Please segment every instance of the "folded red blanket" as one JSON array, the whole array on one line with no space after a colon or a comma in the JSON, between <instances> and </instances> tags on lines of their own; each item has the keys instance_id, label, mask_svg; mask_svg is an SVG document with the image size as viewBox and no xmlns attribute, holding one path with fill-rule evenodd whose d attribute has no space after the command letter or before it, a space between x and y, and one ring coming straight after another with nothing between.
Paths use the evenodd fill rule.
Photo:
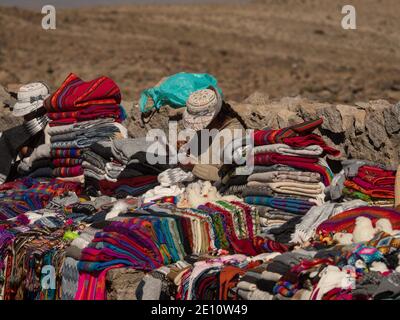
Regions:
<instances>
[{"instance_id":1,"label":"folded red blanket","mask_svg":"<svg viewBox=\"0 0 400 320\"><path fill-rule=\"evenodd\" d=\"M108 105L119 105L121 102L121 93L119 88L113 80L107 77L100 77L91 81L85 82L73 73L71 73L56 92L49 97L45 102L45 108L50 112L73 111L91 106Z\"/></svg>"},{"instance_id":2,"label":"folded red blanket","mask_svg":"<svg viewBox=\"0 0 400 320\"><path fill-rule=\"evenodd\" d=\"M92 106L76 111L62 112L48 113L48 117L53 120L50 124L51 126L58 125L64 125L83 121L94 120L101 118L112 118L119 122L123 121L121 109L119 105L98 105L96 106Z\"/></svg>"},{"instance_id":3,"label":"folded red blanket","mask_svg":"<svg viewBox=\"0 0 400 320\"><path fill-rule=\"evenodd\" d=\"M364 166L359 168L358 173L358 177L367 182L373 185L378 186L394 186L395 184L395 180L396 172L394 171L390 171L375 167L368 166Z\"/></svg>"},{"instance_id":4,"label":"folded red blanket","mask_svg":"<svg viewBox=\"0 0 400 320\"><path fill-rule=\"evenodd\" d=\"M322 147L326 154L337 156L340 154L340 151L328 146L322 138L321 136L314 134L310 133L323 123L323 119L316 119L318 120L309 121L299 124L285 128L276 130L268 129L270 130L254 130L254 143L256 146L280 143L283 143L293 147L299 148L312 145L318 145Z\"/></svg>"},{"instance_id":5,"label":"folded red blanket","mask_svg":"<svg viewBox=\"0 0 400 320\"><path fill-rule=\"evenodd\" d=\"M82 164L83 160L82 159L72 158L56 158L58 159L53 159L53 161L52 162L55 167L71 167L76 166Z\"/></svg>"},{"instance_id":6,"label":"folded red blanket","mask_svg":"<svg viewBox=\"0 0 400 320\"><path fill-rule=\"evenodd\" d=\"M374 198L390 199L394 199L394 190L395 189L391 190L382 189L378 187L374 188L376 189L368 190L359 185L353 181L349 180L344 181L344 186L361 192L370 196Z\"/></svg>"},{"instance_id":7,"label":"folded red blanket","mask_svg":"<svg viewBox=\"0 0 400 320\"><path fill-rule=\"evenodd\" d=\"M106 194L108 190L109 191L112 191L121 186L139 187L156 182L157 180L157 176L139 176L132 178L120 179L116 182L112 182L107 180L103 180L99 181L99 186L101 190L102 193Z\"/></svg>"},{"instance_id":8,"label":"folded red blanket","mask_svg":"<svg viewBox=\"0 0 400 320\"><path fill-rule=\"evenodd\" d=\"M400 212L393 209L369 206L365 207L361 207L343 212L330 218L322 223L317 229L316 233L321 235L326 236L332 233L342 232L351 233L354 231L355 223L356 219L361 216L369 218L375 224L377 220L385 218L390 221L394 230L400 230Z\"/></svg>"},{"instance_id":9,"label":"folded red blanket","mask_svg":"<svg viewBox=\"0 0 400 320\"><path fill-rule=\"evenodd\" d=\"M317 172L321 175L323 182L325 186L329 186L332 180L333 174L325 167L318 164L318 159L312 158L305 158L293 156L287 156L279 154L273 153L262 153L254 156L254 165L266 165L281 164L286 165L306 171Z\"/></svg>"},{"instance_id":10,"label":"folded red blanket","mask_svg":"<svg viewBox=\"0 0 400 320\"><path fill-rule=\"evenodd\" d=\"M63 167L57 168L53 170L53 175L56 177L76 177L82 175L83 175L84 171L81 165L76 165L78 166L70 167Z\"/></svg>"}]
</instances>

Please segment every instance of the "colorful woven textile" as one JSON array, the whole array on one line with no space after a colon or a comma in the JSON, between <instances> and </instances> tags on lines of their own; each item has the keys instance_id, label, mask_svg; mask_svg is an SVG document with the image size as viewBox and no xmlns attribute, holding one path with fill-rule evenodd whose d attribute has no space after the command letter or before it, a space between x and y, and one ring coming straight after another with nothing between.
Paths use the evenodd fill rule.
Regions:
<instances>
[{"instance_id":1,"label":"colorful woven textile","mask_svg":"<svg viewBox=\"0 0 400 320\"><path fill-rule=\"evenodd\" d=\"M363 184L364 188L360 185L361 181L360 181L355 178L352 180L347 180L344 182L344 186L358 191L371 197L375 198L390 199L394 199L394 185L392 190L388 190L387 187L374 187L374 189L365 189L365 183Z\"/></svg>"},{"instance_id":2,"label":"colorful woven textile","mask_svg":"<svg viewBox=\"0 0 400 320\"><path fill-rule=\"evenodd\" d=\"M337 156L341 153L339 151L326 145L323 139L319 136L311 133L323 123L323 119L316 119L318 120L307 121L303 123L277 130L256 130L254 133L254 142L256 146L271 144L281 143L286 144L292 147L304 147L312 145L318 145L322 147L326 153L332 155Z\"/></svg>"},{"instance_id":3,"label":"colorful woven textile","mask_svg":"<svg viewBox=\"0 0 400 320\"><path fill-rule=\"evenodd\" d=\"M363 180L373 185L378 186L384 186L388 185L390 186L394 186L395 182L395 178L396 172L394 171L390 171L386 170L376 167L366 166L364 166L359 168L358 172L358 176Z\"/></svg>"},{"instance_id":4,"label":"colorful woven textile","mask_svg":"<svg viewBox=\"0 0 400 320\"><path fill-rule=\"evenodd\" d=\"M53 95L50 96L45 102L46 109L50 112L57 112L74 111L92 106L96 107L99 106L116 106L120 104L121 100L121 96L120 89L114 81L106 77L100 77L91 81L85 82L75 75L71 73Z\"/></svg>"},{"instance_id":5,"label":"colorful woven textile","mask_svg":"<svg viewBox=\"0 0 400 320\"><path fill-rule=\"evenodd\" d=\"M260 205L282 210L286 212L297 214L304 214L308 212L311 207L315 206L315 203L305 200L295 199L266 197L262 196L251 196L245 198L245 202L252 205Z\"/></svg>"},{"instance_id":6,"label":"colorful woven textile","mask_svg":"<svg viewBox=\"0 0 400 320\"><path fill-rule=\"evenodd\" d=\"M52 161L54 167L73 167L82 164L83 160L82 159L72 158L57 158Z\"/></svg>"},{"instance_id":7,"label":"colorful woven textile","mask_svg":"<svg viewBox=\"0 0 400 320\"><path fill-rule=\"evenodd\" d=\"M291 167L313 172L318 172L321 176L322 179L325 186L329 186L333 178L333 174L325 167L319 164L318 163L318 159L310 158L304 158L292 156L287 156L274 153L264 153L255 155L254 160L255 165L272 165L277 164L286 165Z\"/></svg>"},{"instance_id":8,"label":"colorful woven textile","mask_svg":"<svg viewBox=\"0 0 400 320\"><path fill-rule=\"evenodd\" d=\"M55 168L53 171L53 176L58 177L76 177L82 175L83 175L84 171L81 165L76 165L78 166L67 167L63 167Z\"/></svg>"},{"instance_id":9,"label":"colorful woven textile","mask_svg":"<svg viewBox=\"0 0 400 320\"><path fill-rule=\"evenodd\" d=\"M66 182L56 179L41 179L25 178L11 183L5 184L1 186L0 199L0 220L3 220L15 217L22 213L35 210L41 209L46 206L49 201L54 197L64 194L65 192L72 191L80 195L81 189L80 183Z\"/></svg>"},{"instance_id":10,"label":"colorful woven textile","mask_svg":"<svg viewBox=\"0 0 400 320\"><path fill-rule=\"evenodd\" d=\"M384 218L388 219L391 223L394 230L400 230L400 212L393 209L377 207L361 207L343 212L323 222L316 230L317 234L325 235L329 235L331 233L339 233L337 232L352 233L355 226L355 222L356 218L361 216L369 218L374 223L378 220Z\"/></svg>"},{"instance_id":11,"label":"colorful woven textile","mask_svg":"<svg viewBox=\"0 0 400 320\"><path fill-rule=\"evenodd\" d=\"M80 158L83 152L83 150L79 149L52 149L50 153L50 156L55 159L60 158L72 158L77 159L75 158Z\"/></svg>"},{"instance_id":12,"label":"colorful woven textile","mask_svg":"<svg viewBox=\"0 0 400 320\"><path fill-rule=\"evenodd\" d=\"M46 115L53 121L49 124L52 126L71 124L78 122L84 121L95 120L101 118L112 118L116 121L121 122L125 119L125 114L122 107L118 105L103 105L101 106L90 106L78 111L63 112L49 113Z\"/></svg>"}]
</instances>

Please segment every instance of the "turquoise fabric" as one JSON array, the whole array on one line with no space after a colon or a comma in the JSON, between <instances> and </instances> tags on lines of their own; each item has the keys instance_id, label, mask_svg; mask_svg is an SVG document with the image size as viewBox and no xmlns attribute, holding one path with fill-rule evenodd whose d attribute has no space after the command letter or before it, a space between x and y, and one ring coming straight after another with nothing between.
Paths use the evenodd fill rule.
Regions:
<instances>
[{"instance_id":1,"label":"turquoise fabric","mask_svg":"<svg viewBox=\"0 0 400 320\"><path fill-rule=\"evenodd\" d=\"M211 87L214 87L222 96L222 91L218 86L218 80L211 75L207 74L196 74L183 72L171 76L166 79L158 86L144 90L141 95L139 103L141 113L149 112L153 109L159 110L163 106L168 105L173 108L177 109L178 108L185 107L187 99L193 92ZM146 108L148 97L152 99L154 103L151 107Z\"/></svg>"}]
</instances>

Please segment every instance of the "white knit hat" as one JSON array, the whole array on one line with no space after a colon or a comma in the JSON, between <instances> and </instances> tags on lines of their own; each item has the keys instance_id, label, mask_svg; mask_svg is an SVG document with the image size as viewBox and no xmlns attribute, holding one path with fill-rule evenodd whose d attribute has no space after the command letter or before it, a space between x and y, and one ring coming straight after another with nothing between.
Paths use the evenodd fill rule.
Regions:
<instances>
[{"instance_id":1,"label":"white knit hat","mask_svg":"<svg viewBox=\"0 0 400 320\"><path fill-rule=\"evenodd\" d=\"M45 99L50 96L49 88L45 83L39 82L35 82L22 86L19 90L17 95L18 99L15 105L14 105L12 114L17 117L25 116L34 111L42 107Z\"/></svg>"},{"instance_id":2,"label":"white knit hat","mask_svg":"<svg viewBox=\"0 0 400 320\"><path fill-rule=\"evenodd\" d=\"M223 101L221 96L217 90L213 88L208 89L199 90L192 93L189 97L186 104L186 109L183 115L183 124L186 129L191 129L197 131L201 130L207 127L218 114L221 110Z\"/></svg>"}]
</instances>

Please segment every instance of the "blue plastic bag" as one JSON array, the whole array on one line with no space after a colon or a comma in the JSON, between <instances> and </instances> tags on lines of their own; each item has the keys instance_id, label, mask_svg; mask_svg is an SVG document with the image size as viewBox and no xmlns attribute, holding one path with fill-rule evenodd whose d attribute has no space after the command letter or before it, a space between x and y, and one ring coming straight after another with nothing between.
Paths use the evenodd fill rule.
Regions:
<instances>
[{"instance_id":1,"label":"blue plastic bag","mask_svg":"<svg viewBox=\"0 0 400 320\"><path fill-rule=\"evenodd\" d=\"M159 110L162 106L167 105L173 108L178 108L185 107L188 98L194 91L205 89L211 86L215 88L222 95L222 91L218 86L218 80L211 75L207 74L196 74L183 72L171 76L166 79L158 86L144 90L141 95L139 103L141 113L146 113L153 109ZM154 102L154 104L146 109L146 105L150 96Z\"/></svg>"}]
</instances>

